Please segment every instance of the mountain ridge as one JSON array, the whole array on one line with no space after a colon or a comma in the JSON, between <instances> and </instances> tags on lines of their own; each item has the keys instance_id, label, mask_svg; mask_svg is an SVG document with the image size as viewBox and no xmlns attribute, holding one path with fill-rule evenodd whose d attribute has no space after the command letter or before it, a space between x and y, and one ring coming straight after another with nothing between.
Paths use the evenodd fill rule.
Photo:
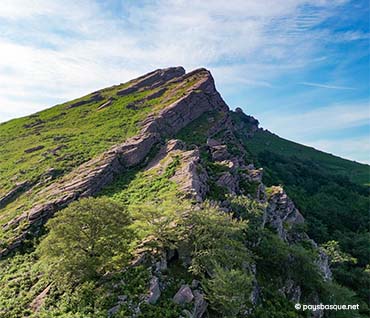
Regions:
<instances>
[{"instance_id":1,"label":"mountain ridge","mask_svg":"<svg viewBox=\"0 0 370 318\"><path fill-rule=\"evenodd\" d=\"M36 291L26 293L28 301L17 306L12 303L10 311L0 311L6 318L16 312L24 315L24 306L33 308L30 315L37 315L42 306L31 305L48 296L56 301L44 306L45 313L68 314L55 306L64 294L75 293L77 289L66 290L50 287L55 283L29 262L28 257L39 258L38 246L52 238L53 226L45 233L44 224L54 224L75 206L88 197L109 198L114 202L122 203L131 214L138 236L133 243L132 264L114 273L123 277L131 271L140 271L131 280L147 277L138 284L145 289L139 292L128 282L111 284L109 275L90 282L110 292L108 305L102 305L100 317L118 316L120 312L131 317L157 317L171 312L168 317L183 315L201 318L206 314L212 317L260 317L274 309L277 314L304 317L304 313L293 310L292 302L317 303L348 291L336 285L338 267L332 274L331 251L324 243L334 238L339 240L331 217L323 213L322 206L315 207L311 201L320 202L316 195L319 188L328 196L333 186L340 190L343 204L358 198L360 206L352 213L355 220L338 213L339 226L350 236L361 222L365 239L367 219L364 208L367 202L365 189L349 181L346 165L327 163L325 154L312 159L304 146L295 147L278 137L272 137L259 127L258 120L243 113L241 109L231 111L217 90L211 73L203 68L187 73L181 66L153 71L127 83L96 91L83 97L25 118L0 125L0 135L5 137L0 149L10 163L4 166L0 181L7 191L0 192L0 219L2 223L0 262L4 262L4 291L14 293L5 277L28 276L11 265L20 258L38 273L40 280L33 283ZM226 279L229 283L224 290L215 290L211 283L223 275L238 275L239 279ZM86 317L98 317L88 306L80 309ZM355 270L364 270L366 256L357 253L360 264ZM126 284L131 289L123 295L116 292ZM238 281L246 283L245 291L234 286ZM311 317L323 317L324 311L315 311ZM354 196L346 198L342 192L346 189ZM218 293L226 297L226 303L221 302ZM357 293L365 300L364 292L360 289ZM94 286L90 292L99 293ZM239 297L244 301L233 303ZM338 167L343 169L337 177ZM338 292L333 296L332 288Z\"/></svg>"}]
</instances>

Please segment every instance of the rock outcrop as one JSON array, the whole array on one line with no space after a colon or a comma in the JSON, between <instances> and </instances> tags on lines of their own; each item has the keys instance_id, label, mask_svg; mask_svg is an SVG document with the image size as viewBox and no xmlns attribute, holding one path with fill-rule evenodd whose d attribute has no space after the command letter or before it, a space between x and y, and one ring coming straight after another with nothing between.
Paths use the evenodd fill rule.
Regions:
<instances>
[{"instance_id":1,"label":"rock outcrop","mask_svg":"<svg viewBox=\"0 0 370 318\"><path fill-rule=\"evenodd\" d=\"M291 231L293 226L305 223L304 222L304 218L295 206L292 200L288 197L283 188L279 187L273 187L272 192L268 200L268 206L266 212L266 223L275 229L282 240L287 242L291 242L299 239L295 236L295 232ZM300 234L305 236L304 238L308 237L304 234ZM298 238L302 239L303 237Z\"/></svg>"},{"instance_id":2,"label":"rock outcrop","mask_svg":"<svg viewBox=\"0 0 370 318\"><path fill-rule=\"evenodd\" d=\"M151 114L143 121L140 133L121 144L116 146L82 165L61 180L52 184L40 193L43 203L37 204L30 210L12 220L5 225L4 229L14 228L22 222L26 221L28 225L4 250L0 251L0 257L19 245L29 231L32 226L40 226L57 211L65 207L73 201L83 197L94 195L111 182L114 178L128 169L142 163L148 155L155 144L161 143L163 139L173 136L180 130L205 112L213 110L228 112L228 107L225 103L215 87L214 81L209 71L201 69L185 74L182 68L171 68L150 73L137 81L133 85L137 90L148 85L155 86L164 81L175 80L179 82L186 81L190 76L197 75L197 81L184 92L183 96L159 112ZM188 169L193 170L195 165L191 164ZM196 187L199 182L195 182L191 187Z\"/></svg>"}]
</instances>

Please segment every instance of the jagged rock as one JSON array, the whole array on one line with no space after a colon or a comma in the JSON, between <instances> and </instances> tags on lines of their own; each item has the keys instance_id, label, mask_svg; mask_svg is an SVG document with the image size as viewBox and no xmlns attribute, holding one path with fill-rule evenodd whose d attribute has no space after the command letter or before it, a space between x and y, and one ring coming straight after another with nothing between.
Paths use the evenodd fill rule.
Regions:
<instances>
[{"instance_id":1,"label":"jagged rock","mask_svg":"<svg viewBox=\"0 0 370 318\"><path fill-rule=\"evenodd\" d=\"M211 138L208 138L206 143L208 143L206 144L210 147L214 147L219 146L222 144L219 141Z\"/></svg>"},{"instance_id":2,"label":"jagged rock","mask_svg":"<svg viewBox=\"0 0 370 318\"><path fill-rule=\"evenodd\" d=\"M42 149L46 147L44 145L40 145L38 146L34 146L36 147L29 148L23 151L26 153L32 153Z\"/></svg>"},{"instance_id":3,"label":"jagged rock","mask_svg":"<svg viewBox=\"0 0 370 318\"><path fill-rule=\"evenodd\" d=\"M104 98L105 97L101 96L99 92L95 92L90 98L86 100L78 101L69 105L66 106L66 109L70 109L73 108L87 104L94 102L102 101Z\"/></svg>"},{"instance_id":4,"label":"jagged rock","mask_svg":"<svg viewBox=\"0 0 370 318\"><path fill-rule=\"evenodd\" d=\"M208 304L205 300L203 295L200 291L196 290L195 290L193 294L194 294L195 303L194 304L193 312L191 317L194 318L202 318L206 311L208 306Z\"/></svg>"},{"instance_id":5,"label":"jagged rock","mask_svg":"<svg viewBox=\"0 0 370 318\"><path fill-rule=\"evenodd\" d=\"M275 229L280 238L285 241L291 241L295 240L294 233L289 230L295 225L304 223L304 218L295 206L293 202L287 195L284 190L280 187L273 187L271 196L268 200L268 206L266 210L266 223Z\"/></svg>"},{"instance_id":6,"label":"jagged rock","mask_svg":"<svg viewBox=\"0 0 370 318\"><path fill-rule=\"evenodd\" d=\"M200 157L198 149L187 151L188 152L183 152L181 156L181 167L177 169L174 175L171 179L178 183L182 191L199 202L203 201L208 190L207 180L208 176L206 172L200 165Z\"/></svg>"},{"instance_id":7,"label":"jagged rock","mask_svg":"<svg viewBox=\"0 0 370 318\"><path fill-rule=\"evenodd\" d=\"M164 83L176 78L183 76L185 72L184 68L180 67L172 67L165 69L159 69L149 73L141 77L136 80L128 87L118 91L117 95L121 96L125 95L130 94L146 87L154 88Z\"/></svg>"},{"instance_id":8,"label":"jagged rock","mask_svg":"<svg viewBox=\"0 0 370 318\"><path fill-rule=\"evenodd\" d=\"M319 256L317 262L316 262L322 275L324 280L327 281L333 280L332 279L332 273L330 269L329 262L329 258L327 254L320 248L319 251Z\"/></svg>"},{"instance_id":9,"label":"jagged rock","mask_svg":"<svg viewBox=\"0 0 370 318\"><path fill-rule=\"evenodd\" d=\"M299 303L301 298L302 293L301 288L298 284L297 286L294 281L290 279L288 279L285 283L283 287L280 289L278 290L283 294L284 294L287 299L294 303Z\"/></svg>"},{"instance_id":10,"label":"jagged rock","mask_svg":"<svg viewBox=\"0 0 370 318\"><path fill-rule=\"evenodd\" d=\"M194 298L192 291L188 285L182 285L176 294L173 298L173 301L178 304L181 305L185 304L186 303L190 303Z\"/></svg>"},{"instance_id":11,"label":"jagged rock","mask_svg":"<svg viewBox=\"0 0 370 318\"><path fill-rule=\"evenodd\" d=\"M220 146L215 146L211 148L212 159L215 161L222 161L226 160L230 158L230 155L227 149L227 146L225 145L218 145Z\"/></svg>"},{"instance_id":12,"label":"jagged rock","mask_svg":"<svg viewBox=\"0 0 370 318\"><path fill-rule=\"evenodd\" d=\"M26 181L16 184L16 186L6 194L5 195L4 197L0 198L0 208L2 208L15 199L22 193L26 191L31 185L32 184L28 181Z\"/></svg>"},{"instance_id":13,"label":"jagged rock","mask_svg":"<svg viewBox=\"0 0 370 318\"><path fill-rule=\"evenodd\" d=\"M217 185L222 186L220 187L226 188L228 192L232 194L236 194L238 190L238 178L230 173L231 172L226 172L222 174L217 181Z\"/></svg>"},{"instance_id":14,"label":"jagged rock","mask_svg":"<svg viewBox=\"0 0 370 318\"><path fill-rule=\"evenodd\" d=\"M51 288L51 285L48 285L32 302L30 305L31 310L35 312L38 312L41 308L45 301L45 299Z\"/></svg>"},{"instance_id":15,"label":"jagged rock","mask_svg":"<svg viewBox=\"0 0 370 318\"><path fill-rule=\"evenodd\" d=\"M246 174L246 179L251 182L257 182L261 183L262 181L263 174L263 170L262 168L258 169L254 169L254 167L251 169L247 169Z\"/></svg>"},{"instance_id":16,"label":"jagged rock","mask_svg":"<svg viewBox=\"0 0 370 318\"><path fill-rule=\"evenodd\" d=\"M158 277L154 276L153 276L150 281L149 294L146 300L149 304L155 304L158 300L159 299L161 294Z\"/></svg>"}]
</instances>

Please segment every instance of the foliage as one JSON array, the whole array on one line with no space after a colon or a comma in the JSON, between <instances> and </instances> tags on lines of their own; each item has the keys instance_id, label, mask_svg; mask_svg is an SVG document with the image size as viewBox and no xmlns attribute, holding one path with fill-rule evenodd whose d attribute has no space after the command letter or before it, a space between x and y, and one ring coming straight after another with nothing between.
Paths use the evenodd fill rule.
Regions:
<instances>
[{"instance_id":1,"label":"foliage","mask_svg":"<svg viewBox=\"0 0 370 318\"><path fill-rule=\"evenodd\" d=\"M256 164L264 168L264 183L268 185L282 184L301 212L306 220L308 235L318 243L323 244L329 241L337 241L341 251L338 256L344 257L348 260L357 260L356 264L352 262L338 263L333 263L333 272L335 280L339 283L355 291L365 304L363 308L367 308L368 296L368 279L365 273L365 268L369 261L370 253L370 215L368 211L370 195L368 187L362 186L369 183L369 166L346 160L285 140L266 131L258 131L253 138L244 139L245 146L254 159ZM336 254L334 246L330 246L331 251Z\"/></svg>"},{"instance_id":2,"label":"foliage","mask_svg":"<svg viewBox=\"0 0 370 318\"><path fill-rule=\"evenodd\" d=\"M186 242L190 246L192 257L192 263L190 267L191 272L197 275L202 275L213 272L215 262L221 266L228 269L237 268L241 268L244 263L251 260L250 254L244 243L244 233L247 229L247 222L234 219L230 214L222 212L218 209L207 204L200 209L195 209L184 219L184 229L187 235Z\"/></svg>"},{"instance_id":3,"label":"foliage","mask_svg":"<svg viewBox=\"0 0 370 318\"><path fill-rule=\"evenodd\" d=\"M180 240L181 232L178 227L182 217L190 207L186 201L182 201L172 197L170 197L161 201L148 201L131 205L129 209L134 219L134 228L138 234L138 237L145 240L145 247L157 252L162 252L166 249L176 248L176 242Z\"/></svg>"},{"instance_id":4,"label":"foliage","mask_svg":"<svg viewBox=\"0 0 370 318\"><path fill-rule=\"evenodd\" d=\"M321 245L325 253L329 256L331 264L332 263L337 263L348 262L355 263L357 262L356 258L352 257L348 254L344 253L340 250L339 242L333 240L325 243Z\"/></svg>"},{"instance_id":5,"label":"foliage","mask_svg":"<svg viewBox=\"0 0 370 318\"><path fill-rule=\"evenodd\" d=\"M252 289L252 279L251 275L240 269L225 269L216 263L211 278L205 281L204 288L207 294L207 298L213 310L225 317L235 318L238 317L245 317L247 311L250 307L250 297Z\"/></svg>"},{"instance_id":6,"label":"foliage","mask_svg":"<svg viewBox=\"0 0 370 318\"><path fill-rule=\"evenodd\" d=\"M131 219L125 207L107 198L87 198L73 203L67 208L58 213L56 217L50 220L47 225L50 232L40 244L38 248L42 263L48 265L47 272L58 281L83 282L102 275L108 271L116 269L125 264L130 256L130 250L129 245L133 238L133 231L128 227L131 223Z\"/></svg>"}]
</instances>

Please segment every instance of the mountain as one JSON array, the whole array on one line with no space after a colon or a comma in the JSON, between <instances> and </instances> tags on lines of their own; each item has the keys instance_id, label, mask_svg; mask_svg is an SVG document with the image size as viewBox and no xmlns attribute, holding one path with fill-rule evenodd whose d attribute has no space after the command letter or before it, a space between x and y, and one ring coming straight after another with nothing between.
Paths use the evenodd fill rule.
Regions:
<instances>
[{"instance_id":1,"label":"mountain","mask_svg":"<svg viewBox=\"0 0 370 318\"><path fill-rule=\"evenodd\" d=\"M312 317L333 317L339 313L344 317L364 317L368 315L370 273L369 199L369 166L346 160L288 141L260 128L257 120L238 109L231 111L217 91L212 75L207 69L200 69L187 73L181 66L154 71L129 82L97 91L76 100L58 105L30 116L0 124L0 317ZM294 303L311 304L359 304L359 310L337 312L295 309Z\"/></svg>"}]
</instances>

